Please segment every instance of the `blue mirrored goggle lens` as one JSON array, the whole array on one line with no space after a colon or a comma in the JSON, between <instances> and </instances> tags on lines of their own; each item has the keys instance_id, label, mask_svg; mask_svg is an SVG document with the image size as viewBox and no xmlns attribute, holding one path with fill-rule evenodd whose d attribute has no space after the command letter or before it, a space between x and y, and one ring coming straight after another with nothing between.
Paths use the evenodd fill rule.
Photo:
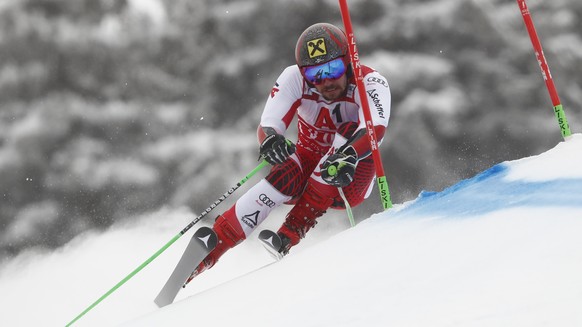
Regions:
<instances>
[{"instance_id":1,"label":"blue mirrored goggle lens","mask_svg":"<svg viewBox=\"0 0 582 327\"><path fill-rule=\"evenodd\" d=\"M341 57L320 65L304 67L302 68L303 76L311 83L317 85L322 83L326 79L337 79L344 75L346 71L346 66Z\"/></svg>"}]
</instances>

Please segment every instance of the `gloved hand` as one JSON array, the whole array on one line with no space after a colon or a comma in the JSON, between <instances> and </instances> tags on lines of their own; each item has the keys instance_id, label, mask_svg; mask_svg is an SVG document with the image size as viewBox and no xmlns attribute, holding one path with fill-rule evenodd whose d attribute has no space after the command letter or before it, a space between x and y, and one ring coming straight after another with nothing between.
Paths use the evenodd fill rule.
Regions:
<instances>
[{"instance_id":1,"label":"gloved hand","mask_svg":"<svg viewBox=\"0 0 582 327\"><path fill-rule=\"evenodd\" d=\"M341 148L335 153L329 156L324 162L321 167L321 174L324 181L333 186L340 187L344 187L350 184L354 178L357 160L357 154L353 147L349 146L345 148Z\"/></svg>"},{"instance_id":2,"label":"gloved hand","mask_svg":"<svg viewBox=\"0 0 582 327\"><path fill-rule=\"evenodd\" d=\"M268 135L263 141L260 146L259 152L261 157L267 161L270 165L280 164L287 160L288 157L294 153L296 149L295 144L285 138L283 135L275 133Z\"/></svg>"}]
</instances>

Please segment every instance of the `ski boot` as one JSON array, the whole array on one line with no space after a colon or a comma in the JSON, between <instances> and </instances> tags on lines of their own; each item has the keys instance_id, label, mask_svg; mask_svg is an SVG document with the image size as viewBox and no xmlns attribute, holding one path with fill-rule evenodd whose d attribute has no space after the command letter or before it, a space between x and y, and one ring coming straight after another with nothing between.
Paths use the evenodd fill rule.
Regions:
<instances>
[{"instance_id":1,"label":"ski boot","mask_svg":"<svg viewBox=\"0 0 582 327\"><path fill-rule=\"evenodd\" d=\"M316 219L323 215L333 202L333 199L320 194L310 183L306 190L291 210L287 215L284 223L276 233L268 230L264 230L259 234L259 238L267 250L278 260L279 260L289 253L290 248L298 244L302 238L304 238L307 232L317 224Z\"/></svg>"},{"instance_id":2,"label":"ski boot","mask_svg":"<svg viewBox=\"0 0 582 327\"><path fill-rule=\"evenodd\" d=\"M230 249L242 242L246 238L244 232L240 229L235 228L231 222L225 217L231 210L222 215L218 216L213 227L218 239L216 247L204 258L186 281L183 286L184 287L194 278L203 272L213 267L218 261L220 257Z\"/></svg>"}]
</instances>

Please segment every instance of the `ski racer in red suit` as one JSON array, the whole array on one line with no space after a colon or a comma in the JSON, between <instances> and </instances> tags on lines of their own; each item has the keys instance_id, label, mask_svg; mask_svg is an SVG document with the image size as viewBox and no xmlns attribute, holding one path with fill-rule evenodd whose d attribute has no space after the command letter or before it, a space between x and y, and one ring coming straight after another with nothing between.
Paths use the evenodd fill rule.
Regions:
<instances>
[{"instance_id":1,"label":"ski racer in red suit","mask_svg":"<svg viewBox=\"0 0 582 327\"><path fill-rule=\"evenodd\" d=\"M286 68L278 78L268 97L258 128L258 138L260 145L260 155L272 165L270 173L240 197L234 205L216 219L213 228L218 237L218 245L198 266L189 280L214 265L226 251L245 240L269 214L274 209L283 204L293 204L283 224L277 232L283 243L278 252L284 256L296 245L316 223L316 219L324 214L329 208L346 209L337 187L342 187L350 205L354 207L362 203L372 190L375 173L369 142L367 138L365 121L350 62L347 39L342 30L330 24L318 23L307 28L298 39L295 52L296 64ZM381 74L368 67L362 66L364 81L374 127L378 140L382 139L389 120L391 96L387 81ZM293 144L284 135L296 115L298 123L297 143ZM337 167L337 173L331 176L326 171L331 164Z\"/></svg>"}]
</instances>

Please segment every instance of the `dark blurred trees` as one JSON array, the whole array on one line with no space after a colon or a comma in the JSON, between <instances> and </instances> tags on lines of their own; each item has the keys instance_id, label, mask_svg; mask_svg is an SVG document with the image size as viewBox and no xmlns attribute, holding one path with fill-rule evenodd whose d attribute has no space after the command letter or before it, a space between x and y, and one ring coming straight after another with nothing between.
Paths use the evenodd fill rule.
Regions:
<instances>
[{"instance_id":1,"label":"dark blurred trees","mask_svg":"<svg viewBox=\"0 0 582 327\"><path fill-rule=\"evenodd\" d=\"M182 0L164 1L116 0L24 0L7 2L0 7L0 257L34 245L59 246L86 229L106 227L116 221L165 206L188 206L197 213L256 163L255 127L268 92L282 68L293 63L296 38L308 25L324 20L342 26L337 2L321 0L282 1ZM414 198L422 189L439 190L496 163L539 153L561 140L545 88L516 4L499 0L477 1L370 1L350 3L355 31L363 63L369 64L388 77L393 95L392 118L382 151L394 201L398 203ZM582 5L575 0L561 0L529 4L573 129L580 125L582 56ZM377 211L379 207L372 199L363 212Z\"/></svg>"}]
</instances>

